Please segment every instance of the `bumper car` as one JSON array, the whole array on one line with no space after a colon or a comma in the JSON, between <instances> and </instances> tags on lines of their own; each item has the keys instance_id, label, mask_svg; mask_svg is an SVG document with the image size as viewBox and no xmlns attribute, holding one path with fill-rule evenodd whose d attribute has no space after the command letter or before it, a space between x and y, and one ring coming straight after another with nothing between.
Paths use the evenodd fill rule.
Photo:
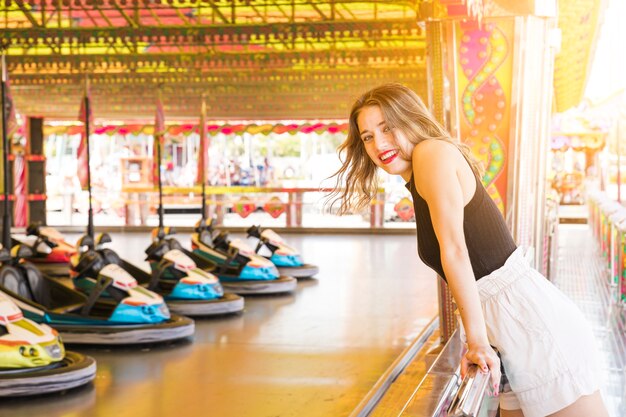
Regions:
<instances>
[{"instance_id":1,"label":"bumper car","mask_svg":"<svg viewBox=\"0 0 626 417\"><path fill-rule=\"evenodd\" d=\"M214 233L209 219L196 224L195 232L192 236L192 252L187 254L202 268L209 270L218 276L225 290L239 294L268 294L290 292L296 290L297 282L293 277L281 275L273 263L257 254L241 240L229 240L227 232Z\"/></svg>"},{"instance_id":2,"label":"bumper car","mask_svg":"<svg viewBox=\"0 0 626 417\"><path fill-rule=\"evenodd\" d=\"M115 266L134 278L148 289L162 295L172 311L189 316L204 316L217 315L241 312L244 308L244 299L238 295L229 293L225 294L221 284L216 276L197 267L194 261L185 254L179 242L175 239L170 237L174 232L172 228L154 229L152 234L153 242L146 250L147 260L150 264L151 274L121 259L114 251L101 247L101 242L97 247L99 252L108 265Z\"/></svg>"},{"instance_id":3,"label":"bumper car","mask_svg":"<svg viewBox=\"0 0 626 417\"><path fill-rule=\"evenodd\" d=\"M41 273L34 265L23 260L32 257L32 251L26 246L18 245L12 248L11 255L6 252L0 258L0 290L9 296L20 308L26 317L38 323L51 325L60 333L66 343L106 345L126 345L163 342L186 338L194 333L194 322L189 318L171 314L160 295L134 287L127 281L121 280L106 271L91 279L92 288L89 296Z\"/></svg>"},{"instance_id":4,"label":"bumper car","mask_svg":"<svg viewBox=\"0 0 626 417\"><path fill-rule=\"evenodd\" d=\"M33 254L29 261L36 265L45 274L51 276L67 276L70 266L71 257L77 253L76 247L65 241L64 236L55 229L51 227L32 224L26 228L26 235L12 235L13 244L24 244L34 249Z\"/></svg>"},{"instance_id":5,"label":"bumper car","mask_svg":"<svg viewBox=\"0 0 626 417\"><path fill-rule=\"evenodd\" d=\"M38 324L24 317L23 313L11 300L8 296L0 291L0 398L10 398L20 396L40 395L70 389L87 384L94 379L96 370L95 359L75 352L66 351L57 331L45 324Z\"/></svg>"},{"instance_id":6,"label":"bumper car","mask_svg":"<svg viewBox=\"0 0 626 417\"><path fill-rule=\"evenodd\" d=\"M211 274L196 268L192 261L178 250L169 250L168 245L175 246L177 242L172 239L155 240L148 250L152 253L150 261L153 270L150 274L120 257L114 250L107 248L106 244L112 241L110 235L101 232L93 240L88 236L83 236L78 242L77 246L84 249L79 253L75 249L64 275L72 278L76 288L88 294L92 286L93 277L103 274L116 278L116 282L124 282L134 286L138 283L163 297L171 312L190 317L218 315L240 312L244 310L244 299L236 294L225 294L217 278ZM22 242L33 250L35 256L29 259L45 259L47 254L51 253L54 242L45 235L39 234L14 239ZM41 263L36 265L41 269L47 270ZM153 239L159 232L154 231ZM134 291L141 291L138 287Z\"/></svg>"},{"instance_id":7,"label":"bumper car","mask_svg":"<svg viewBox=\"0 0 626 417\"><path fill-rule=\"evenodd\" d=\"M252 226L247 231L248 238L253 241L256 241L255 253L268 259L275 265L280 273L297 278L308 278L312 277L318 273L319 269L316 265L306 264L304 263L300 254L293 248L286 244L280 235L270 229L261 230L260 226Z\"/></svg>"}]
</instances>

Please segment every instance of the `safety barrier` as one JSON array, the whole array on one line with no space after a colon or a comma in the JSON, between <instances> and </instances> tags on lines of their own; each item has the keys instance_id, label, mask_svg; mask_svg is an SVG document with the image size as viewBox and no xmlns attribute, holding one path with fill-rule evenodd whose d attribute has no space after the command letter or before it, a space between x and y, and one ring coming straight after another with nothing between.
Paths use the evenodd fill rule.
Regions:
<instances>
[{"instance_id":1,"label":"safety barrier","mask_svg":"<svg viewBox=\"0 0 626 417\"><path fill-rule=\"evenodd\" d=\"M610 321L607 325L616 329L621 336L616 338L619 350L626 353L626 208L600 191L594 191L587 194L589 214L593 236L598 242L606 278L603 294L607 303L607 309L610 313Z\"/></svg>"},{"instance_id":2,"label":"safety barrier","mask_svg":"<svg viewBox=\"0 0 626 417\"><path fill-rule=\"evenodd\" d=\"M476 366L471 366L463 380L460 379L460 362L463 351L463 344L460 339L459 331L457 330L448 341L400 414L403 417L469 417L488 416L490 410L494 410L498 407L494 403L496 397L489 397L487 392L490 373L482 374Z\"/></svg>"},{"instance_id":3,"label":"safety barrier","mask_svg":"<svg viewBox=\"0 0 626 417\"><path fill-rule=\"evenodd\" d=\"M626 208L618 202L613 200L601 191L588 192L587 199L593 236L600 248L603 273L603 279L598 292L605 304L602 311L604 321L603 326L606 330L610 344L616 353L617 358L623 357L626 352ZM619 365L619 360L616 369L620 372L624 371L624 364Z\"/></svg>"},{"instance_id":4,"label":"safety barrier","mask_svg":"<svg viewBox=\"0 0 626 417\"><path fill-rule=\"evenodd\" d=\"M394 362L352 412L349 417L387 416L410 417L494 417L497 411L497 397L487 396L491 374L479 372L477 366L470 366L464 380L460 379L460 363L464 348L457 329L433 360L431 352L419 352L433 346L439 336L433 332L440 323L436 317L420 334L415 340ZM428 363L429 367L423 368Z\"/></svg>"},{"instance_id":5,"label":"safety barrier","mask_svg":"<svg viewBox=\"0 0 626 417\"><path fill-rule=\"evenodd\" d=\"M377 406L382 397L385 395L390 387L414 359L421 349L423 349L428 340L439 325L439 318L435 317L422 331L418 337L407 347L383 374L374 385L368 394L362 399L349 416L350 417L366 417L370 415Z\"/></svg>"},{"instance_id":6,"label":"safety barrier","mask_svg":"<svg viewBox=\"0 0 626 417\"><path fill-rule=\"evenodd\" d=\"M220 186L208 186L206 190L206 203L209 217L215 218L216 225L222 224L224 217L228 210L239 213L240 217L244 217L260 208L274 217L285 215L285 221L286 227L301 227L303 220L303 208L306 194L316 193L321 194L318 199L323 200L324 195L334 190L329 188L273 187L235 186L230 187ZM126 187L122 190L126 193L125 208L126 225L132 225L145 224L145 219L152 208L156 206L157 192L151 187ZM199 212L201 205L201 187L175 187L165 186L163 190L165 208L175 205L185 210L195 210ZM374 228L383 227L385 200L385 191L381 187L370 205L370 227Z\"/></svg>"},{"instance_id":7,"label":"safety barrier","mask_svg":"<svg viewBox=\"0 0 626 417\"><path fill-rule=\"evenodd\" d=\"M554 194L548 193L546 197L546 206L544 222L543 239L542 243L543 251L542 262L540 266L540 272L547 278L552 281L556 274L558 263L558 236L559 214L559 200L558 195Z\"/></svg>"},{"instance_id":8,"label":"safety barrier","mask_svg":"<svg viewBox=\"0 0 626 417\"><path fill-rule=\"evenodd\" d=\"M482 373L477 366L473 365L468 368L467 374L463 380L451 405L447 414L448 417L476 417L479 415L488 387L491 375L488 373Z\"/></svg>"},{"instance_id":9,"label":"safety barrier","mask_svg":"<svg viewBox=\"0 0 626 417\"><path fill-rule=\"evenodd\" d=\"M626 304L626 208L603 193L598 191L589 193L587 198L589 211L589 217L594 238L598 241L601 257L606 270L607 283L612 300L620 304L624 308Z\"/></svg>"}]
</instances>

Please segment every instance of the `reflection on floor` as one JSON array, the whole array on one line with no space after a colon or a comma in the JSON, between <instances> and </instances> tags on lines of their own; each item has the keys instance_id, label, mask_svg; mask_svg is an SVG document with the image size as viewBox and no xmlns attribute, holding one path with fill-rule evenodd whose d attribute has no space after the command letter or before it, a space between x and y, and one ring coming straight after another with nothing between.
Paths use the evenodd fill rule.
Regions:
<instances>
[{"instance_id":1,"label":"reflection on floor","mask_svg":"<svg viewBox=\"0 0 626 417\"><path fill-rule=\"evenodd\" d=\"M246 311L241 315L197 320L195 340L171 345L138 349L76 349L95 357L99 367L94 385L65 394L0 402L0 416L23 417L39 416L54 417L131 417L207 416L232 417L347 416L402 350L414 339L437 312L435 276L417 258L415 236L349 235L336 236L290 235L286 239L302 252L306 261L320 266L318 278L299 282L295 293L281 296L246 297ZM148 245L148 234L114 234L112 247L131 261L146 269L143 251ZM184 246L189 246L189 236L180 234L179 239ZM70 242L77 240L75 235L67 237Z\"/></svg>"},{"instance_id":2,"label":"reflection on floor","mask_svg":"<svg viewBox=\"0 0 626 417\"><path fill-rule=\"evenodd\" d=\"M592 323L601 352L604 365L604 383L602 393L612 417L626 416L626 329L618 325L618 320L624 320L625 308L611 301L613 289L608 285L608 273L601 259L597 245L587 225L560 225L559 230L559 243L558 272L554 282L564 292L576 302L586 316Z\"/></svg>"}]
</instances>

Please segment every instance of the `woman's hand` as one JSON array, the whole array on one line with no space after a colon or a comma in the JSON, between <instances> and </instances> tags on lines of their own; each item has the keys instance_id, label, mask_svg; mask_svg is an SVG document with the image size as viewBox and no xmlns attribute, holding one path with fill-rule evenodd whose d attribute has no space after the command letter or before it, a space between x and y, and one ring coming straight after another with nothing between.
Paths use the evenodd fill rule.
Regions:
<instances>
[{"instance_id":1,"label":"woman's hand","mask_svg":"<svg viewBox=\"0 0 626 417\"><path fill-rule=\"evenodd\" d=\"M467 350L461 360L461 378L464 378L470 365L475 364L478 366L479 371L486 373L491 370L491 392L494 396L498 394L501 377L500 364L500 360L493 348L487 344L482 345L469 345Z\"/></svg>"}]
</instances>

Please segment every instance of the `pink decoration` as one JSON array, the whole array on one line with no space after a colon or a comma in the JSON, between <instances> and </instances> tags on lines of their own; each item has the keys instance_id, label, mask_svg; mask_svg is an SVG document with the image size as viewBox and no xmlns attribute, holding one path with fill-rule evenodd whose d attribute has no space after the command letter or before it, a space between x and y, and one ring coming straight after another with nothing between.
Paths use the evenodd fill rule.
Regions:
<instances>
[{"instance_id":1,"label":"pink decoration","mask_svg":"<svg viewBox=\"0 0 626 417\"><path fill-rule=\"evenodd\" d=\"M415 216L413 204L411 200L406 197L404 197L394 206L394 210L400 218L404 221L408 221Z\"/></svg>"},{"instance_id":2,"label":"pink decoration","mask_svg":"<svg viewBox=\"0 0 626 417\"><path fill-rule=\"evenodd\" d=\"M234 204L233 210L243 218L247 217L256 210L256 206L247 196L242 196L239 201Z\"/></svg>"},{"instance_id":3,"label":"pink decoration","mask_svg":"<svg viewBox=\"0 0 626 417\"><path fill-rule=\"evenodd\" d=\"M27 215L27 207L26 200L27 202L26 188L26 177L25 160L23 155L16 155L14 162L14 179L15 195L14 218L14 225L17 227L26 227L28 222Z\"/></svg>"}]
</instances>

